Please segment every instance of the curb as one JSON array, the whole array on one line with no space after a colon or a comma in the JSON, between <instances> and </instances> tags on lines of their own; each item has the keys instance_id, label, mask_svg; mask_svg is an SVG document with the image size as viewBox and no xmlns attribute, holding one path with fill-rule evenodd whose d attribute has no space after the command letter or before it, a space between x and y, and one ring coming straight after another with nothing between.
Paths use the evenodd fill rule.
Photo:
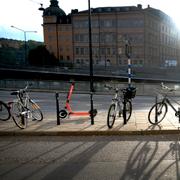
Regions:
<instances>
[{"instance_id":1,"label":"curb","mask_svg":"<svg viewBox=\"0 0 180 180\"><path fill-rule=\"evenodd\" d=\"M29 131L25 131L21 130L19 131L8 131L0 132L0 136L115 136L132 135L158 135L175 134L180 134L180 130L148 130L142 131L144 130L134 131L115 131L111 130L107 131L35 131L37 132Z\"/></svg>"}]
</instances>

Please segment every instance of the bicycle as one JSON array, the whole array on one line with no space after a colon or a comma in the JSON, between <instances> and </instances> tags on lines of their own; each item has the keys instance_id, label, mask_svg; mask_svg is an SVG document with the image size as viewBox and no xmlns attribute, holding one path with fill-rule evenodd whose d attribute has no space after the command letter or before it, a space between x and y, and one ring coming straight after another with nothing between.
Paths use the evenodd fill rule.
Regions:
<instances>
[{"instance_id":1,"label":"bicycle","mask_svg":"<svg viewBox=\"0 0 180 180\"><path fill-rule=\"evenodd\" d=\"M28 93L28 89L29 85L27 84L25 88L17 91L12 92L11 95L16 95L17 99L13 100L15 101L9 103L10 107L10 111L12 118L17 126L22 129L25 129L27 126L27 119L33 118L31 119L33 120L42 121L43 119L43 115L41 110L37 103L34 102L30 97Z\"/></svg>"},{"instance_id":2,"label":"bicycle","mask_svg":"<svg viewBox=\"0 0 180 180\"><path fill-rule=\"evenodd\" d=\"M9 105L8 105L4 102L0 100L0 120L5 121L9 120L11 116L10 112L10 108Z\"/></svg>"},{"instance_id":3,"label":"bicycle","mask_svg":"<svg viewBox=\"0 0 180 180\"><path fill-rule=\"evenodd\" d=\"M165 117L168 111L168 105L172 108L175 113L175 116L179 118L179 123L180 121L180 108L176 109L171 102L172 101L179 105L180 105L179 103L167 95L170 93L176 90L171 88L170 89L167 85L166 87L162 82L161 85L162 90L166 90L168 92L166 92L161 93L162 97L162 100L158 102L155 103L151 108L148 115L148 119L151 124L156 125L160 123ZM164 95L162 94L164 93Z\"/></svg>"},{"instance_id":4,"label":"bicycle","mask_svg":"<svg viewBox=\"0 0 180 180\"><path fill-rule=\"evenodd\" d=\"M115 91L115 94L111 104L109 107L107 118L107 124L108 128L112 128L114 124L115 120L118 114L119 117L123 116L124 122L125 125L130 118L132 113L132 106L131 99L135 97L136 92L136 88L132 87L124 88L125 89L113 88L110 86L106 86L107 88L112 89Z\"/></svg>"}]
</instances>

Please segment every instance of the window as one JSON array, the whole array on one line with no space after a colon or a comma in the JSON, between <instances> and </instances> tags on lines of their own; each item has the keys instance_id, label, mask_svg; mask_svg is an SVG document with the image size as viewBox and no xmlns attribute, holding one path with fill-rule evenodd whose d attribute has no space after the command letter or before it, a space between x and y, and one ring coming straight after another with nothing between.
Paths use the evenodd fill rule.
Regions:
<instances>
[{"instance_id":1,"label":"window","mask_svg":"<svg viewBox=\"0 0 180 180\"><path fill-rule=\"evenodd\" d=\"M93 34L92 37L92 42L97 43L99 42L99 35L97 34Z\"/></svg>"},{"instance_id":2,"label":"window","mask_svg":"<svg viewBox=\"0 0 180 180\"><path fill-rule=\"evenodd\" d=\"M137 28L145 26L144 25L144 21L140 19L124 19L126 20L122 19L119 19L118 22L118 27L121 28Z\"/></svg>"},{"instance_id":3,"label":"window","mask_svg":"<svg viewBox=\"0 0 180 180\"><path fill-rule=\"evenodd\" d=\"M79 55L79 48L77 46L75 50L76 55Z\"/></svg>"},{"instance_id":4,"label":"window","mask_svg":"<svg viewBox=\"0 0 180 180\"><path fill-rule=\"evenodd\" d=\"M80 50L80 54L83 55L84 55L84 48L81 47Z\"/></svg>"},{"instance_id":5,"label":"window","mask_svg":"<svg viewBox=\"0 0 180 180\"><path fill-rule=\"evenodd\" d=\"M111 28L116 26L116 23L114 19L102 19L104 20L100 20L100 26L103 28Z\"/></svg>"},{"instance_id":6,"label":"window","mask_svg":"<svg viewBox=\"0 0 180 180\"><path fill-rule=\"evenodd\" d=\"M107 48L106 51L107 51L107 55L110 55L111 53L111 52L110 48Z\"/></svg>"},{"instance_id":7,"label":"window","mask_svg":"<svg viewBox=\"0 0 180 180\"><path fill-rule=\"evenodd\" d=\"M55 29L52 27L48 26L47 30L50 32L51 32Z\"/></svg>"},{"instance_id":8,"label":"window","mask_svg":"<svg viewBox=\"0 0 180 180\"><path fill-rule=\"evenodd\" d=\"M175 60L165 60L165 67L173 67L177 66L177 61Z\"/></svg>"},{"instance_id":9,"label":"window","mask_svg":"<svg viewBox=\"0 0 180 180\"><path fill-rule=\"evenodd\" d=\"M63 56L61 54L60 56L60 60L63 60Z\"/></svg>"},{"instance_id":10,"label":"window","mask_svg":"<svg viewBox=\"0 0 180 180\"><path fill-rule=\"evenodd\" d=\"M67 56L67 60L70 60L70 56Z\"/></svg>"},{"instance_id":11,"label":"window","mask_svg":"<svg viewBox=\"0 0 180 180\"><path fill-rule=\"evenodd\" d=\"M115 33L101 33L100 36L100 42L103 43L116 43L116 37Z\"/></svg>"},{"instance_id":12,"label":"window","mask_svg":"<svg viewBox=\"0 0 180 180\"><path fill-rule=\"evenodd\" d=\"M80 60L78 59L76 59L76 63L79 64L80 64Z\"/></svg>"},{"instance_id":13,"label":"window","mask_svg":"<svg viewBox=\"0 0 180 180\"><path fill-rule=\"evenodd\" d=\"M94 28L98 28L99 27L99 23L98 20L92 20L92 27Z\"/></svg>"},{"instance_id":14,"label":"window","mask_svg":"<svg viewBox=\"0 0 180 180\"><path fill-rule=\"evenodd\" d=\"M53 37L50 35L49 34L48 39L49 41L53 41Z\"/></svg>"},{"instance_id":15,"label":"window","mask_svg":"<svg viewBox=\"0 0 180 180\"><path fill-rule=\"evenodd\" d=\"M89 23L88 20L77 20L75 21L74 22L74 27L77 28L88 28Z\"/></svg>"},{"instance_id":16,"label":"window","mask_svg":"<svg viewBox=\"0 0 180 180\"><path fill-rule=\"evenodd\" d=\"M106 53L106 49L104 48L100 48L100 53L101 55L105 55Z\"/></svg>"}]
</instances>

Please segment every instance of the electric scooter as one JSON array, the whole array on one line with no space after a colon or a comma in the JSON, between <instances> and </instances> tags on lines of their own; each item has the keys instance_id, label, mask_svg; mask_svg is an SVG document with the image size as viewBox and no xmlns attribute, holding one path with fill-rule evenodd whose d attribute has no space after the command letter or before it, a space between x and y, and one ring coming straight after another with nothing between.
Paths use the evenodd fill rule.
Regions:
<instances>
[{"instance_id":1,"label":"electric scooter","mask_svg":"<svg viewBox=\"0 0 180 180\"><path fill-rule=\"evenodd\" d=\"M64 109L60 110L59 113L59 117L62 119L66 118L68 116L90 116L91 118L91 113L94 118L97 114L97 110L95 109L94 108L92 114L90 109L90 111L74 111L71 109L70 102L71 97L74 89L75 83L76 82L72 81L71 84L69 91L67 95L66 103Z\"/></svg>"}]
</instances>

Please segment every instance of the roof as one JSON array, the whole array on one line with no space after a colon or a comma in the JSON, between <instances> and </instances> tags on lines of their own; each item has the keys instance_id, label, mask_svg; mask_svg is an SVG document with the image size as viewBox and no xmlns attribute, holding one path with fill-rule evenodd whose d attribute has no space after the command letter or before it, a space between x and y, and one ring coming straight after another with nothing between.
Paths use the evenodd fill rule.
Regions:
<instances>
[{"instance_id":1,"label":"roof","mask_svg":"<svg viewBox=\"0 0 180 180\"><path fill-rule=\"evenodd\" d=\"M105 7L91 8L92 9L92 13L105 13L120 12L125 12L134 11L138 11L142 10L142 6L140 5L136 6L138 7L134 6L130 6L116 7ZM88 10L86 10L78 12L78 10L74 10L73 13L88 13Z\"/></svg>"},{"instance_id":2,"label":"roof","mask_svg":"<svg viewBox=\"0 0 180 180\"><path fill-rule=\"evenodd\" d=\"M57 16L66 16L66 13L59 7L58 2L57 0L51 0L50 2L50 6L44 10L43 15L44 16L54 16L52 15Z\"/></svg>"}]
</instances>

